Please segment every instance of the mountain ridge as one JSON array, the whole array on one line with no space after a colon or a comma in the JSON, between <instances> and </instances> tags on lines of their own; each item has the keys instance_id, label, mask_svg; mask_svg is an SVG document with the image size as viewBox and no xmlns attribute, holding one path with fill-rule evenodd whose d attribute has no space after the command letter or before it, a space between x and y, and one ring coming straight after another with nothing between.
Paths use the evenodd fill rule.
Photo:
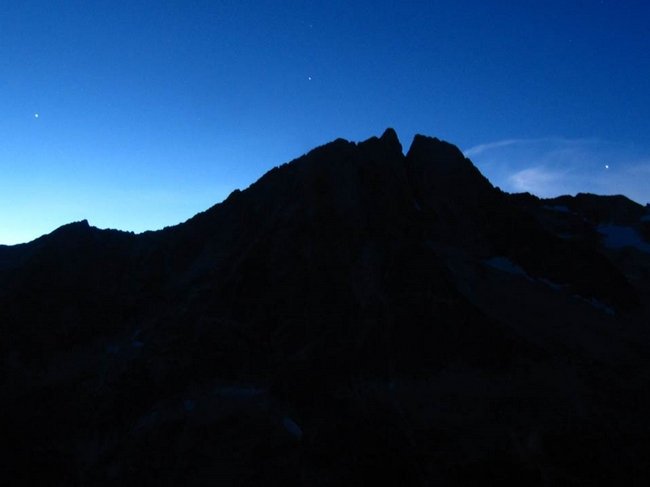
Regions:
<instances>
[{"instance_id":1,"label":"mountain ridge","mask_svg":"<svg viewBox=\"0 0 650 487\"><path fill-rule=\"evenodd\" d=\"M623 481L649 477L643 461L650 426L643 412L650 402L645 380L650 377L649 344L650 253L633 243L613 248L604 232L624 228L648 241L646 214L628 200L584 196L542 200L530 195L509 195L494 187L455 146L434 138L416 135L406 155L393 129L359 143L338 139L265 173L256 183L178 225L140 234L94 228L85 221L70 224L25 245L0 248L0 329L1 385L10 392L1 426L14 447L10 459L12 480L91 484L172 482L199 485L218 478L225 485L334 485L380 482L459 485L503 479L537 485L599 479Z\"/></svg>"},{"instance_id":2,"label":"mountain ridge","mask_svg":"<svg viewBox=\"0 0 650 487\"><path fill-rule=\"evenodd\" d=\"M416 142L416 150L419 150L418 145L428 141L444 148L452 156L450 160L465 159L482 178L489 182L472 163L471 159L465 156L459 148L449 143L435 137L431 137L421 134L415 134L408 150L405 154L395 128L388 127L379 137L373 136L364 141L354 142L343 138L339 138L321 145L290 161L274 167L269 170L259 179L244 189L235 189L222 201L215 204L211 208L222 203L253 186L267 174L287 165L303 159L311 153L332 145L350 145L355 146L376 141L383 141L394 148L398 148L399 154L407 157ZM626 206L634 206L637 213L649 214L650 202L645 206L628 198L624 195L598 195L590 193L578 193L574 196L565 195L549 198L541 198L531 195L538 199L552 201L565 198L579 198L583 196L597 196L603 199L619 199L623 198ZM64 224L50 232L27 242L12 244L0 244L0 248L13 247L27 244L58 231L71 225L90 226L96 229L101 230L89 224L88 220L84 219ZM106 228L102 230L117 231L138 235L153 233L177 227L210 209L206 209L182 222L170 225L158 230L147 230L140 232L136 232L114 228ZM511 193L515 195L526 195L531 193Z\"/></svg>"}]
</instances>

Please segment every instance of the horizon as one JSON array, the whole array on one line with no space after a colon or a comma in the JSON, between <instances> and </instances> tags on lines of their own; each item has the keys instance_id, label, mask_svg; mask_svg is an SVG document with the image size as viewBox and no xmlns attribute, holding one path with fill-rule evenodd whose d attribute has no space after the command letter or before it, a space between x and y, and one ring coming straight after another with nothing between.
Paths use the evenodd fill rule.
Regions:
<instances>
[{"instance_id":1,"label":"horizon","mask_svg":"<svg viewBox=\"0 0 650 487\"><path fill-rule=\"evenodd\" d=\"M94 226L141 233L180 223L226 198L233 190L249 186L267 171L338 137L359 142L393 126L402 140L411 140L416 133L439 138L458 146L493 184L508 192L529 192L543 198L575 193L621 194L644 206L650 201L650 67L647 28L650 6L638 0L621 4L610 1L522 2L513 6L481 1L393 2L304 2L279 6L270 1L234 1L160 4L151 0L85 3L76 0L59 4L38 0L4 5L0 17L1 98L0 143L0 244L25 243L73 221L87 220Z\"/></svg>"},{"instance_id":2,"label":"horizon","mask_svg":"<svg viewBox=\"0 0 650 487\"><path fill-rule=\"evenodd\" d=\"M134 233L137 235L153 231L159 231L164 229L182 224L196 215L195 214L184 220L159 228L139 231L127 230L115 227L99 227L95 225L87 218L63 223L55 228L26 242L18 242L11 244L6 244L0 243L0 246L8 246L25 244L42 237L46 236L62 227L76 224L83 223L100 230L108 230ZM335 139L319 145L304 153L290 160L271 167L245 187L239 188L235 188L223 198L215 202L210 206L198 211L197 213L205 211L213 206L218 205L224 202L232 192L238 190L245 191L268 172L284 164L292 163L325 145L334 142ZM399 143L402 149L402 155L406 156L413 144L415 138L419 136L423 137L436 138L435 136L417 133L411 138L411 141L407 149L399 137L399 133L395 132ZM650 207L650 202L643 204L633 200L624 195L618 194L597 194L597 196L622 196L642 206ZM363 140L353 141L346 139L342 137L338 138L350 143L358 144L373 138L379 138L383 134L377 134ZM594 194L596 193L581 192L569 195L563 194L547 198L533 194L535 196L541 199L550 199L560 196L570 196L574 197L578 194ZM468 151L461 151L465 157L473 163L475 162L466 154L479 150L485 150L481 147L473 148ZM395 130L391 127L387 127L383 133L389 130ZM499 187L493 183L490 179L490 183L495 187ZM527 193L527 191L523 191L518 194ZM439 139L445 142L450 142Z\"/></svg>"}]
</instances>

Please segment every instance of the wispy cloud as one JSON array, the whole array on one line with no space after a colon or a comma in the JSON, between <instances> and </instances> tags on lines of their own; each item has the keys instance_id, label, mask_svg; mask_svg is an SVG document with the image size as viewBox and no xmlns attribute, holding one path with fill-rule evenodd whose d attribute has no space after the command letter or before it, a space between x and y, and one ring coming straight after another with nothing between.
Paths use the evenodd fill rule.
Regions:
<instances>
[{"instance_id":1,"label":"wispy cloud","mask_svg":"<svg viewBox=\"0 0 650 487\"><path fill-rule=\"evenodd\" d=\"M650 155L637 153L631 148L623 145L596 139L569 139L557 137L530 139L507 139L478 145L463 151L467 157L471 157L480 170L495 184L510 192L528 192L544 197L550 197L562 194L574 194L580 192L590 192L602 194L623 194L641 203L650 202Z\"/></svg>"},{"instance_id":2,"label":"wispy cloud","mask_svg":"<svg viewBox=\"0 0 650 487\"><path fill-rule=\"evenodd\" d=\"M508 180L515 189L519 192L547 192L549 188L556 187L566 174L562 172L549 170L543 167L534 167L522 170L515 173L508 177Z\"/></svg>"},{"instance_id":3,"label":"wispy cloud","mask_svg":"<svg viewBox=\"0 0 650 487\"><path fill-rule=\"evenodd\" d=\"M559 137L545 137L541 138L515 138L486 143L477 145L465 150L464 153L466 157L475 157L485 152L493 151L497 149L502 149L507 147L516 146L529 147L538 145L553 146L559 147L564 146L571 146L577 144L583 145L598 142L594 139L567 139Z\"/></svg>"},{"instance_id":4,"label":"wispy cloud","mask_svg":"<svg viewBox=\"0 0 650 487\"><path fill-rule=\"evenodd\" d=\"M524 142L526 142L526 139L509 139L505 140L483 144L478 145L470 148L464 151L465 157L473 157L479 155L483 152L496 149L513 145Z\"/></svg>"}]
</instances>

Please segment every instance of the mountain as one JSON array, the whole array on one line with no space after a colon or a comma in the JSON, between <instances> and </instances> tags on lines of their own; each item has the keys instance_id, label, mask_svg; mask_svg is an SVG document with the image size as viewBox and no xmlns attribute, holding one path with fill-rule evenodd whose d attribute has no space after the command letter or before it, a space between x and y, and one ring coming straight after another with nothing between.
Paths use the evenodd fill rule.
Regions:
<instances>
[{"instance_id":1,"label":"mountain","mask_svg":"<svg viewBox=\"0 0 650 487\"><path fill-rule=\"evenodd\" d=\"M546 200L527 194L507 194L494 187L454 145L418 134L406 154L392 128L360 144L338 139L270 171L244 191L234 191L225 201L175 227L139 234L93 228L87 221L72 223L27 244L0 248L0 385L4 393L0 430L10 453L3 458L6 485L205 485L460 485L477 484L572 485L607 482L644 485L650 478L645 452L649 450L650 364L650 210L620 196L575 195Z\"/></svg>"}]
</instances>

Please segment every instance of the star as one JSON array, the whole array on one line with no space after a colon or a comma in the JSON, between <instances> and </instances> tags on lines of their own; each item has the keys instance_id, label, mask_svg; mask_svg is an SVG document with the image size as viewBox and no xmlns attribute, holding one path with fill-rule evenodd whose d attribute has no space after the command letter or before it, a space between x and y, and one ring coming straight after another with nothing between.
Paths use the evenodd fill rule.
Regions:
<instances>
[{"instance_id":1,"label":"star","mask_svg":"<svg viewBox=\"0 0 650 487\"><path fill-rule=\"evenodd\" d=\"M312 77L310 76L308 76L308 80L311 81L312 79Z\"/></svg>"},{"instance_id":2,"label":"star","mask_svg":"<svg viewBox=\"0 0 650 487\"><path fill-rule=\"evenodd\" d=\"M39 117L39 113L35 113L34 116L34 118L38 119Z\"/></svg>"},{"instance_id":3,"label":"star","mask_svg":"<svg viewBox=\"0 0 650 487\"><path fill-rule=\"evenodd\" d=\"M607 163L605 166L605 169L609 169L609 165Z\"/></svg>"}]
</instances>

